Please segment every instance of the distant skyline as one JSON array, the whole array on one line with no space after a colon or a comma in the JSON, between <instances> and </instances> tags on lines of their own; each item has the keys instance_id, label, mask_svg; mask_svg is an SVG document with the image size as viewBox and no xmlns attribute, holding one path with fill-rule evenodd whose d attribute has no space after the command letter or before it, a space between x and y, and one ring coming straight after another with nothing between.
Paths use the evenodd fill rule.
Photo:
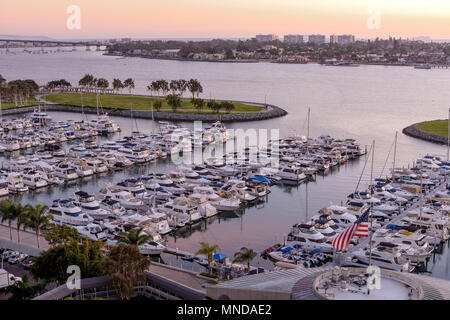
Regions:
<instances>
[{"instance_id":1,"label":"distant skyline","mask_svg":"<svg viewBox=\"0 0 450 320\"><path fill-rule=\"evenodd\" d=\"M278 34L281 38L286 34L353 34L358 38L386 38L390 36L398 38L411 38L425 36L435 39L450 39L450 1L446 0L280 0L230 0L224 1L212 0L129 0L125 1L103 0L0 0L0 29L2 34L29 36L45 36L58 39L107 38L129 37L134 38L250 38L258 34ZM71 4L80 7L81 30L70 30L65 26L70 15L66 11Z\"/></svg>"}]
</instances>

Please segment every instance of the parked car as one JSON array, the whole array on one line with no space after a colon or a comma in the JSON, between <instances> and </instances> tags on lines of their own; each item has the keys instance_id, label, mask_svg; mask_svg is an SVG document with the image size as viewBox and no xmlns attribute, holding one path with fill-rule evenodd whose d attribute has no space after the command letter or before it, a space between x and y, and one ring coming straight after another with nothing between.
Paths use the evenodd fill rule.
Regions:
<instances>
[{"instance_id":1,"label":"parked car","mask_svg":"<svg viewBox=\"0 0 450 320\"><path fill-rule=\"evenodd\" d=\"M3 269L0 269L0 289L4 289L12 285L16 282L22 281L22 278L18 277L16 277L12 274Z\"/></svg>"},{"instance_id":2,"label":"parked car","mask_svg":"<svg viewBox=\"0 0 450 320\"><path fill-rule=\"evenodd\" d=\"M29 270L31 268L35 261L35 259L31 257L30 257L26 258L26 259L21 262L23 263L21 263L24 268L25 269Z\"/></svg>"},{"instance_id":3,"label":"parked car","mask_svg":"<svg viewBox=\"0 0 450 320\"><path fill-rule=\"evenodd\" d=\"M8 262L8 263L12 264L16 264L20 263L28 257L28 255L22 253L18 253L20 254L14 255L9 257Z\"/></svg>"},{"instance_id":4,"label":"parked car","mask_svg":"<svg viewBox=\"0 0 450 320\"><path fill-rule=\"evenodd\" d=\"M4 260L8 261L9 258L14 255L18 255L20 253L17 251L10 250L6 250L2 253L1 257L3 261Z\"/></svg>"}]
</instances>

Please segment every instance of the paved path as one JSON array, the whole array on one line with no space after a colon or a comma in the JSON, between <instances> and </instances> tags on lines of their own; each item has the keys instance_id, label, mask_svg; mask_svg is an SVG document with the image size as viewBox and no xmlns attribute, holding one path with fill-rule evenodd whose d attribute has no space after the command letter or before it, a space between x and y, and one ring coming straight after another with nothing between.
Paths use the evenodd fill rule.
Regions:
<instances>
[{"instance_id":1,"label":"paved path","mask_svg":"<svg viewBox=\"0 0 450 320\"><path fill-rule=\"evenodd\" d=\"M10 239L10 231L8 226L0 223L0 247L4 247L8 249L18 250L28 254L36 255L38 251L46 250L50 247L48 243L42 235L40 238L40 249L37 248L37 241L36 234L33 232L20 230L20 243L18 243L17 230L13 225L12 236L12 242Z\"/></svg>"},{"instance_id":2,"label":"paved path","mask_svg":"<svg viewBox=\"0 0 450 320\"><path fill-rule=\"evenodd\" d=\"M172 267L168 267L157 263L151 263L148 272L152 273L183 285L191 288L198 291L207 293L203 285L207 283L208 280L200 278L193 272L185 270L176 269Z\"/></svg>"}]
</instances>

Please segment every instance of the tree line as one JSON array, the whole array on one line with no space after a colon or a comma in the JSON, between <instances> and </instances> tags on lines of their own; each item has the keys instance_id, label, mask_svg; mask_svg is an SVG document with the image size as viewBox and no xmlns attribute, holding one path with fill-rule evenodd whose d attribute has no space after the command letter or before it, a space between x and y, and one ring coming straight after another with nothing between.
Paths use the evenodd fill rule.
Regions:
<instances>
[{"instance_id":1,"label":"tree line","mask_svg":"<svg viewBox=\"0 0 450 320\"><path fill-rule=\"evenodd\" d=\"M23 80L13 80L8 82L0 73L0 100L2 101L14 103L15 106L22 106L28 103L29 99L38 91L39 87L34 80L29 79Z\"/></svg>"}]
</instances>

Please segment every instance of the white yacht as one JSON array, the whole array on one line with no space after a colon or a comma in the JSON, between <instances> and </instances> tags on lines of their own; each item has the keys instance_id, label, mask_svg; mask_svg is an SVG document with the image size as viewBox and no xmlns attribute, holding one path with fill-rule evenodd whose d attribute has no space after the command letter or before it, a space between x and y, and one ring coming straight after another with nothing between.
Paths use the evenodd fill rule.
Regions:
<instances>
[{"instance_id":1,"label":"white yacht","mask_svg":"<svg viewBox=\"0 0 450 320\"><path fill-rule=\"evenodd\" d=\"M149 150L145 148L140 147L136 144L130 143L125 143L116 151L115 152L119 155L124 156L136 163L144 163L149 161L150 160L149 156L150 156Z\"/></svg>"},{"instance_id":2,"label":"white yacht","mask_svg":"<svg viewBox=\"0 0 450 320\"><path fill-rule=\"evenodd\" d=\"M294 225L288 236L288 241L298 244L303 248L308 250L319 249L323 252L329 253L334 251L330 241L321 233L316 230L313 225L305 224Z\"/></svg>"},{"instance_id":3,"label":"white yacht","mask_svg":"<svg viewBox=\"0 0 450 320\"><path fill-rule=\"evenodd\" d=\"M108 171L108 168L103 161L95 157L89 157L84 159L87 164L91 170L93 170L94 173L103 173Z\"/></svg>"},{"instance_id":4,"label":"white yacht","mask_svg":"<svg viewBox=\"0 0 450 320\"><path fill-rule=\"evenodd\" d=\"M5 197L9 195L9 192L8 183L7 179L1 178L0 181L0 197Z\"/></svg>"},{"instance_id":5,"label":"white yacht","mask_svg":"<svg viewBox=\"0 0 450 320\"><path fill-rule=\"evenodd\" d=\"M147 192L144 183L139 179L132 179L130 178L116 184L116 185L124 190L129 192L135 197L140 199L144 198L147 194Z\"/></svg>"},{"instance_id":6,"label":"white yacht","mask_svg":"<svg viewBox=\"0 0 450 320\"><path fill-rule=\"evenodd\" d=\"M152 209L145 215L150 219L150 223L151 225L159 234L164 235L169 233L173 230L169 225L166 214L163 213L158 211L154 208L150 208Z\"/></svg>"},{"instance_id":7,"label":"white yacht","mask_svg":"<svg viewBox=\"0 0 450 320\"><path fill-rule=\"evenodd\" d=\"M157 174L155 180L155 182L159 184L163 189L168 191L172 193L173 194L180 195L185 193L186 189L175 184L167 175L163 174Z\"/></svg>"},{"instance_id":8,"label":"white yacht","mask_svg":"<svg viewBox=\"0 0 450 320\"><path fill-rule=\"evenodd\" d=\"M101 189L99 199L104 199L109 196L111 199L119 201L122 206L127 209L136 209L141 208L144 204L141 200L136 198L129 192L125 190L119 186L108 186Z\"/></svg>"},{"instance_id":9,"label":"white yacht","mask_svg":"<svg viewBox=\"0 0 450 320\"><path fill-rule=\"evenodd\" d=\"M170 199L173 195L172 193L168 191L163 188L157 183L156 184L155 182L151 180L145 184L145 187L148 191L149 200L153 195L156 199L161 200L166 200Z\"/></svg>"},{"instance_id":10,"label":"white yacht","mask_svg":"<svg viewBox=\"0 0 450 320\"><path fill-rule=\"evenodd\" d=\"M71 200L67 199L59 199L55 200L50 208L49 213L53 215L54 221L58 223L74 225L86 225L92 222L93 218L90 217L86 214L82 212L81 208L75 205Z\"/></svg>"},{"instance_id":11,"label":"white yacht","mask_svg":"<svg viewBox=\"0 0 450 320\"><path fill-rule=\"evenodd\" d=\"M220 196L216 193L212 187L202 186L198 186L194 188L194 193L204 194L207 198L211 205L215 207L217 210L224 211L234 211L240 208L241 202L238 197L234 196L233 193L228 193L222 192Z\"/></svg>"},{"instance_id":12,"label":"white yacht","mask_svg":"<svg viewBox=\"0 0 450 320\"><path fill-rule=\"evenodd\" d=\"M5 139L4 138L1 144L1 146L6 149L5 150L10 152L13 151L20 150L20 145L16 139L8 138Z\"/></svg>"},{"instance_id":13,"label":"white yacht","mask_svg":"<svg viewBox=\"0 0 450 320\"><path fill-rule=\"evenodd\" d=\"M79 178L78 174L77 174L75 169L67 164L66 162L62 162L55 166L53 173L55 176L60 178L64 180L65 181L69 181L74 180Z\"/></svg>"},{"instance_id":14,"label":"white yacht","mask_svg":"<svg viewBox=\"0 0 450 320\"><path fill-rule=\"evenodd\" d=\"M93 223L88 223L90 224L79 226L75 226L75 228L80 234L82 238L86 238L92 241L106 241L107 239L107 234L105 233L100 225Z\"/></svg>"},{"instance_id":15,"label":"white yacht","mask_svg":"<svg viewBox=\"0 0 450 320\"><path fill-rule=\"evenodd\" d=\"M371 260L372 264L381 268L397 271L404 272L409 272L412 268L406 258L402 257L401 253L394 247L378 246L372 249ZM364 248L355 251L351 253L351 258L350 266L352 262L353 263L367 265L369 264L369 258L370 252L368 248Z\"/></svg>"},{"instance_id":16,"label":"white yacht","mask_svg":"<svg viewBox=\"0 0 450 320\"><path fill-rule=\"evenodd\" d=\"M101 209L103 209L109 212L109 216L115 218L120 217L127 214L127 212L125 208L121 205L119 201L111 199L110 197L106 197L101 201L99 205Z\"/></svg>"},{"instance_id":17,"label":"white yacht","mask_svg":"<svg viewBox=\"0 0 450 320\"><path fill-rule=\"evenodd\" d=\"M280 167L278 172L277 175L284 180L296 181L299 182L304 180L308 177L304 174L301 168L296 167L292 167L282 166L284 167Z\"/></svg>"},{"instance_id":18,"label":"white yacht","mask_svg":"<svg viewBox=\"0 0 450 320\"><path fill-rule=\"evenodd\" d=\"M188 224L193 224L197 222L202 219L202 216L195 206L193 206L191 202L187 199L182 197L179 197L174 199L159 206L158 208L169 216L171 216L174 214L183 216L187 216L188 220ZM181 216L180 218L182 221L183 219Z\"/></svg>"},{"instance_id":19,"label":"white yacht","mask_svg":"<svg viewBox=\"0 0 450 320\"><path fill-rule=\"evenodd\" d=\"M94 170L88 165L86 161L80 159L76 159L70 163L70 167L74 169L76 173L79 177L85 177L90 176L94 174Z\"/></svg>"},{"instance_id":20,"label":"white yacht","mask_svg":"<svg viewBox=\"0 0 450 320\"><path fill-rule=\"evenodd\" d=\"M28 191L29 188L23 182L22 174L15 172L9 172L7 178L8 184L8 188L10 193L19 193Z\"/></svg>"},{"instance_id":21,"label":"white yacht","mask_svg":"<svg viewBox=\"0 0 450 320\"><path fill-rule=\"evenodd\" d=\"M205 218L207 218L213 216L217 214L217 210L208 200L207 196L201 193L197 193L195 192L186 197L186 198L190 199L193 203L193 205L197 207L198 212Z\"/></svg>"},{"instance_id":22,"label":"white yacht","mask_svg":"<svg viewBox=\"0 0 450 320\"><path fill-rule=\"evenodd\" d=\"M33 170L28 170L30 171L26 171L23 175L23 183L27 186L31 187L32 189L44 187L48 185L48 183L43 177L41 172Z\"/></svg>"},{"instance_id":23,"label":"white yacht","mask_svg":"<svg viewBox=\"0 0 450 320\"><path fill-rule=\"evenodd\" d=\"M111 216L110 212L104 209L100 208L100 203L96 200L94 195L91 195L86 192L82 191L76 191L74 194L76 200L75 204L81 207L83 211L96 220L100 220L105 219Z\"/></svg>"},{"instance_id":24,"label":"white yacht","mask_svg":"<svg viewBox=\"0 0 450 320\"><path fill-rule=\"evenodd\" d=\"M166 248L165 246L161 244L154 241L149 241L141 245L139 245L139 252L144 255L158 255L162 253Z\"/></svg>"}]
</instances>

